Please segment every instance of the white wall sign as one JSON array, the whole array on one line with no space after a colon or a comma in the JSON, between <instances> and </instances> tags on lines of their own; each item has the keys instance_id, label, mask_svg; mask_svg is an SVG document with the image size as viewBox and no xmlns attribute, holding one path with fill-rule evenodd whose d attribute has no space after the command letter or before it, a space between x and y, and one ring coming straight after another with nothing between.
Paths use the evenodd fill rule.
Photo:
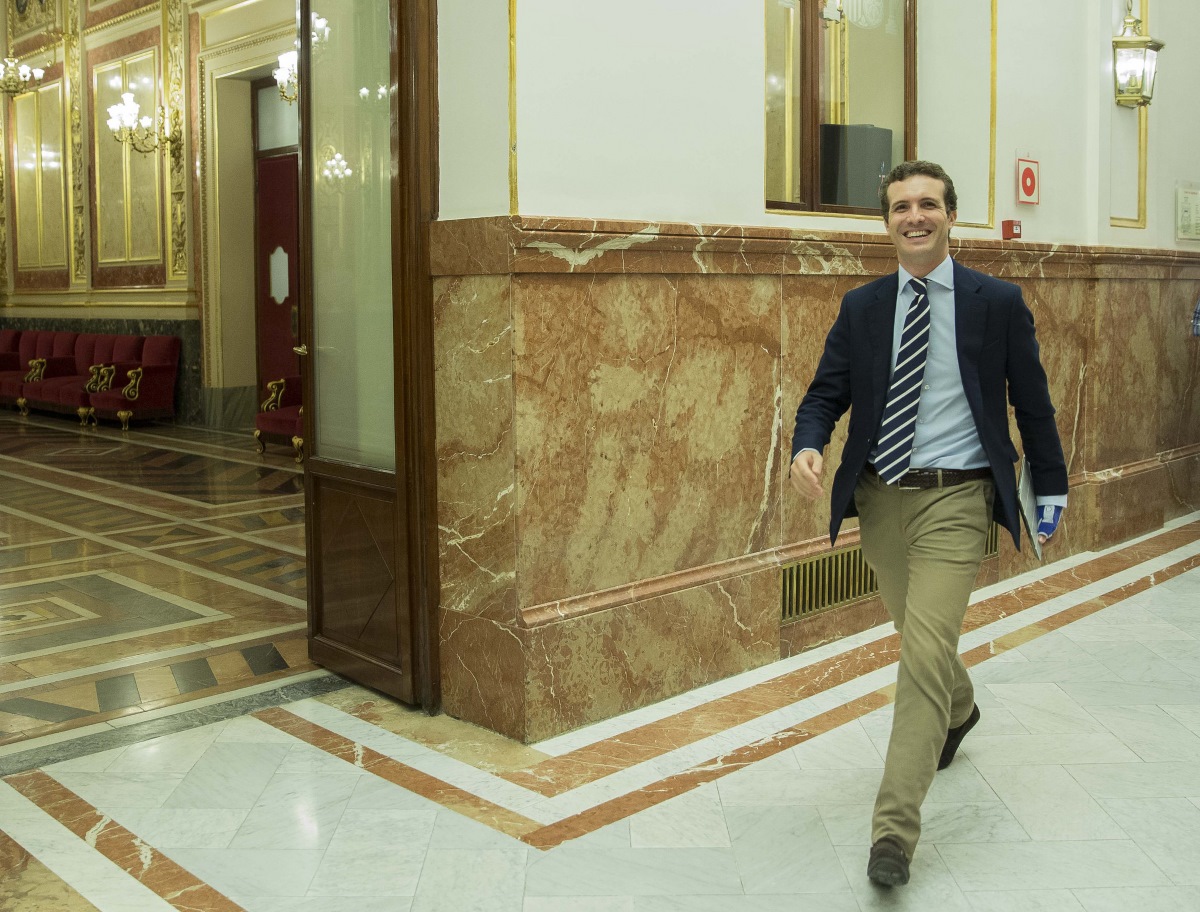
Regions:
<instances>
[{"instance_id":1,"label":"white wall sign","mask_svg":"<svg viewBox=\"0 0 1200 912\"><path fill-rule=\"evenodd\" d=\"M1178 186L1176 192L1176 240L1200 240L1200 188L1189 186Z\"/></svg>"}]
</instances>

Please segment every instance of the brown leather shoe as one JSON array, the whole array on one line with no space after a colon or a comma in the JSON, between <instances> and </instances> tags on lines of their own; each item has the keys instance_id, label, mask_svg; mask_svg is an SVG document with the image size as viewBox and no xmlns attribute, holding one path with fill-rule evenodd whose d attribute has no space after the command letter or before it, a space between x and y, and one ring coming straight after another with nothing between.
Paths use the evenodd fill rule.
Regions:
<instances>
[{"instance_id":1,"label":"brown leather shoe","mask_svg":"<svg viewBox=\"0 0 1200 912\"><path fill-rule=\"evenodd\" d=\"M871 847L867 871L868 878L875 883L885 886L894 886L907 884L909 880L909 860L897 842L889 837L883 837Z\"/></svg>"},{"instance_id":2,"label":"brown leather shoe","mask_svg":"<svg viewBox=\"0 0 1200 912\"><path fill-rule=\"evenodd\" d=\"M968 718L962 725L948 730L946 740L941 753L937 769L942 770L950 765L961 743L967 734L978 722L980 718L980 711L976 703Z\"/></svg>"}]
</instances>

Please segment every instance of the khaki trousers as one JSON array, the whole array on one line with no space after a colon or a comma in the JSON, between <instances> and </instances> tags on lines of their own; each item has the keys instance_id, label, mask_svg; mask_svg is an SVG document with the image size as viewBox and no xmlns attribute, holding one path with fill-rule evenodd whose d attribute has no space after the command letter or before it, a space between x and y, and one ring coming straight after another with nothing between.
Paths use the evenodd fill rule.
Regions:
<instances>
[{"instance_id":1,"label":"khaki trousers","mask_svg":"<svg viewBox=\"0 0 1200 912\"><path fill-rule=\"evenodd\" d=\"M855 492L864 558L877 575L883 602L902 638L892 729L872 824L872 843L885 836L895 839L911 859L920 836L920 808L933 779L948 728L964 724L974 704L974 690L957 648L967 605L981 564L992 519L993 481L981 480L937 489L901 490L880 480L876 475L862 475Z\"/></svg>"}]
</instances>

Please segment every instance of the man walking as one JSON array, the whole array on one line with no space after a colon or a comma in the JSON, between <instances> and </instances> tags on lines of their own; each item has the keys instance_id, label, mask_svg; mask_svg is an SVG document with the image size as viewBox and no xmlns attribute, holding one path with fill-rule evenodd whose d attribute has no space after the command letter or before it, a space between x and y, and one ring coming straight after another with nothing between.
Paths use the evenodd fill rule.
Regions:
<instances>
[{"instance_id":1,"label":"man walking","mask_svg":"<svg viewBox=\"0 0 1200 912\"><path fill-rule=\"evenodd\" d=\"M954 183L939 165L914 160L897 165L885 178L879 191L883 218L899 259L899 270L846 294L812 382L797 411L790 477L797 492L810 499L822 498L822 453L839 418L850 409L848 437L832 486L830 538L834 542L843 517L859 516L862 553L878 577L882 599L901 637L893 726L873 818L868 877L881 885L904 885L920 832L920 808L936 771L949 765L962 739L979 719L972 684L957 650L960 631L993 519L1009 530L1019 548L1020 528L1014 465L1018 455L1008 433L1008 403L1012 404L1039 507L1039 540L1053 535L1067 500L1067 472L1031 314L1018 287L963 267L949 256L949 235L957 216Z\"/></svg>"}]
</instances>

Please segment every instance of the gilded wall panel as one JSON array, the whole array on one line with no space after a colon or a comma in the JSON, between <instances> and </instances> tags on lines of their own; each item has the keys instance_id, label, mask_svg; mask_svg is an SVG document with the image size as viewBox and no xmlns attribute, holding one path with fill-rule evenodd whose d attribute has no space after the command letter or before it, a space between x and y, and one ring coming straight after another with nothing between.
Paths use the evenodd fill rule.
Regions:
<instances>
[{"instance_id":1,"label":"gilded wall panel","mask_svg":"<svg viewBox=\"0 0 1200 912\"><path fill-rule=\"evenodd\" d=\"M101 113L95 124L95 181L98 264L120 265L161 261L162 253L159 154L144 154L114 140ZM101 112L120 101L121 93L130 92L145 115L152 117L156 109L158 50L149 48L95 66L91 74L95 110Z\"/></svg>"},{"instance_id":2,"label":"gilded wall panel","mask_svg":"<svg viewBox=\"0 0 1200 912\"><path fill-rule=\"evenodd\" d=\"M9 45L11 47L23 39L54 26L58 22L59 0L8 0L7 12Z\"/></svg>"},{"instance_id":3,"label":"gilded wall panel","mask_svg":"<svg viewBox=\"0 0 1200 912\"><path fill-rule=\"evenodd\" d=\"M62 82L42 87L38 92L38 139L39 215L41 267L67 265L66 226L65 222L63 168L63 129Z\"/></svg>"},{"instance_id":4,"label":"gilded wall panel","mask_svg":"<svg viewBox=\"0 0 1200 912\"><path fill-rule=\"evenodd\" d=\"M32 92L14 98L12 120L14 135L15 207L16 211L15 226L16 265L17 269L34 268L40 265L40 258L37 210L38 205L37 180L37 96Z\"/></svg>"}]
</instances>

